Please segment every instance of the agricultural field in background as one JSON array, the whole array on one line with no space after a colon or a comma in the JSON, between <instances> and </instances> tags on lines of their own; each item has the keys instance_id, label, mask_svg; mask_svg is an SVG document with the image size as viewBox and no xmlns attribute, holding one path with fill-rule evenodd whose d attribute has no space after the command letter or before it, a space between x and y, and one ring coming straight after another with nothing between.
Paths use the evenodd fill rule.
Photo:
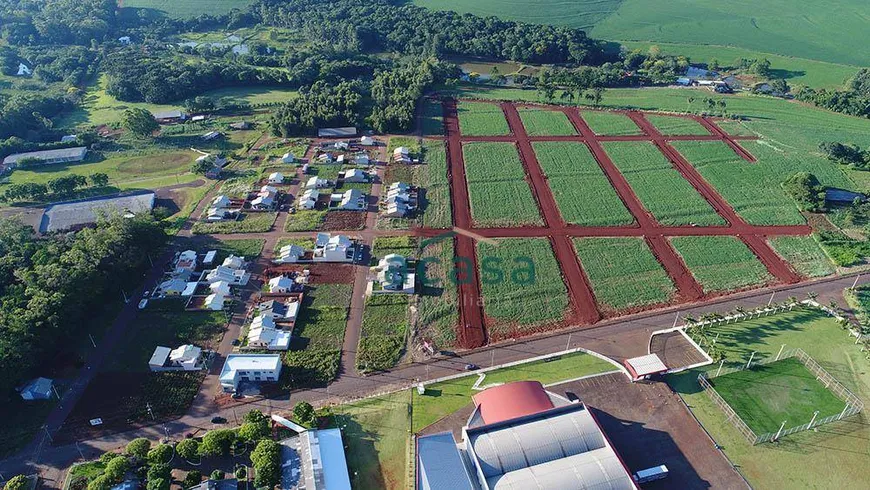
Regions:
<instances>
[{"instance_id":1,"label":"agricultural field in background","mask_svg":"<svg viewBox=\"0 0 870 490\"><path fill-rule=\"evenodd\" d=\"M463 153L471 205L471 211L476 227L503 227L507 226L538 225L543 223L529 186L525 179L525 173L515 145L511 143L487 142L463 144Z\"/></svg>"},{"instance_id":2,"label":"agricultural field in background","mask_svg":"<svg viewBox=\"0 0 870 490\"><path fill-rule=\"evenodd\" d=\"M600 111L582 111L581 116L593 132L598 135L616 136L635 135L642 134L641 129L627 115L614 112Z\"/></svg>"},{"instance_id":3,"label":"agricultural field in background","mask_svg":"<svg viewBox=\"0 0 870 490\"><path fill-rule=\"evenodd\" d=\"M457 293L457 288L452 279L453 269L453 240L449 239L424 245L419 254L420 260L425 260L425 270L422 277L416 278L422 285L417 305L418 313L418 336L433 342L436 347L452 347L456 340L456 327L459 322L459 307Z\"/></svg>"},{"instance_id":4,"label":"agricultural field in background","mask_svg":"<svg viewBox=\"0 0 870 490\"><path fill-rule=\"evenodd\" d=\"M458 112L459 124L461 133L466 136L483 136L506 135L511 133L506 119L500 106L492 103L463 101L458 104L457 110Z\"/></svg>"},{"instance_id":5,"label":"agricultural field in background","mask_svg":"<svg viewBox=\"0 0 870 490\"><path fill-rule=\"evenodd\" d=\"M585 144L577 142L534 142L533 147L565 222L586 226L612 226L633 224L634 220Z\"/></svg>"},{"instance_id":6,"label":"agricultural field in background","mask_svg":"<svg viewBox=\"0 0 870 490\"><path fill-rule=\"evenodd\" d=\"M221 15L235 8L242 9L255 2L255 0L185 0L183 3L176 0L125 0L120 4L127 9L139 9L154 10L169 17L176 18L190 18L197 17L205 13L212 15Z\"/></svg>"},{"instance_id":7,"label":"agricultural field in background","mask_svg":"<svg viewBox=\"0 0 870 490\"><path fill-rule=\"evenodd\" d=\"M691 273L701 285L705 293L724 292L761 284L771 281L772 278L765 267L743 242L736 237L726 236L689 236L689 237L671 237L671 242L686 264Z\"/></svg>"},{"instance_id":8,"label":"agricultural field in background","mask_svg":"<svg viewBox=\"0 0 870 490\"><path fill-rule=\"evenodd\" d=\"M534 108L519 108L518 112L528 135L531 136L554 136L573 135L578 134L565 113L557 110L550 110Z\"/></svg>"},{"instance_id":9,"label":"agricultural field in background","mask_svg":"<svg viewBox=\"0 0 870 490\"><path fill-rule=\"evenodd\" d=\"M711 133L695 120L681 117L650 114L645 116L656 128L662 134L667 136L678 135L708 135Z\"/></svg>"},{"instance_id":10,"label":"agricultural field in background","mask_svg":"<svg viewBox=\"0 0 870 490\"><path fill-rule=\"evenodd\" d=\"M421 124L423 136L442 136L444 133L443 118L443 106L439 100L425 99L421 102L422 106Z\"/></svg>"},{"instance_id":11,"label":"agricultural field in background","mask_svg":"<svg viewBox=\"0 0 870 490\"><path fill-rule=\"evenodd\" d=\"M801 274L809 278L821 277L833 274L836 270L830 259L824 253L814 238L810 236L781 236L777 237L770 237L768 241L774 250L790 264Z\"/></svg>"},{"instance_id":12,"label":"agricultural field in background","mask_svg":"<svg viewBox=\"0 0 870 490\"><path fill-rule=\"evenodd\" d=\"M625 177L646 209L650 211L659 223L669 225L724 225L725 221L680 173L656 146L648 142L605 142L604 147L614 164Z\"/></svg>"},{"instance_id":13,"label":"agricultural field in background","mask_svg":"<svg viewBox=\"0 0 870 490\"><path fill-rule=\"evenodd\" d=\"M661 265L651 251L643 238L636 237L616 238L593 238L574 239L574 245L582 266L591 283L597 302L611 310L616 310L669 302L675 292L675 287Z\"/></svg>"},{"instance_id":14,"label":"agricultural field in background","mask_svg":"<svg viewBox=\"0 0 870 490\"><path fill-rule=\"evenodd\" d=\"M567 290L561 276L561 272L548 240L540 238L526 239L503 239L494 244L479 242L477 248L478 263L481 270L481 292L485 314L492 324L489 328L490 335L496 338L508 336L512 332L534 332L536 327L561 321L568 307Z\"/></svg>"},{"instance_id":15,"label":"agricultural field in background","mask_svg":"<svg viewBox=\"0 0 870 490\"><path fill-rule=\"evenodd\" d=\"M447 164L446 149L442 142L426 142L424 146L424 157L425 168L422 172L421 184L424 188L424 197L425 207L422 221L424 226L434 228L449 228L452 224L452 205L450 195L449 181L447 175Z\"/></svg>"}]
</instances>

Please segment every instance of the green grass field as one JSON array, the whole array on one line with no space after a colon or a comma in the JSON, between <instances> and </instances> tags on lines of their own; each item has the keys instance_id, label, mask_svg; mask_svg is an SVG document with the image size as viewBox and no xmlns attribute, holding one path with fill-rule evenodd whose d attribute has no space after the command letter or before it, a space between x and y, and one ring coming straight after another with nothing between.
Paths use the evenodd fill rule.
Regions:
<instances>
[{"instance_id":1,"label":"green grass field","mask_svg":"<svg viewBox=\"0 0 870 490\"><path fill-rule=\"evenodd\" d=\"M255 0L187 0L182 2L175 0L123 0L123 2L119 2L124 8L137 9L153 9L164 15L175 18L188 18L197 17L205 13L212 15L221 15L226 13L235 8L242 9L255 2Z\"/></svg>"},{"instance_id":2,"label":"green grass field","mask_svg":"<svg viewBox=\"0 0 870 490\"><path fill-rule=\"evenodd\" d=\"M668 302L675 292L674 285L643 239L634 237L622 238L597 238L588 238L574 239L574 245L584 270L592 285L597 302L611 310L616 310Z\"/></svg>"},{"instance_id":3,"label":"green grass field","mask_svg":"<svg viewBox=\"0 0 870 490\"><path fill-rule=\"evenodd\" d=\"M425 263L425 275L418 278L422 286L417 306L418 320L417 332L420 337L432 340L436 346L443 346L452 347L456 340L456 327L459 322L457 294L457 288L449 276L452 271L451 265L453 261L453 240L447 240L430 244L423 247L419 254L420 259L428 259Z\"/></svg>"},{"instance_id":4,"label":"green grass field","mask_svg":"<svg viewBox=\"0 0 870 490\"><path fill-rule=\"evenodd\" d=\"M423 136L440 136L444 134L443 117L443 109L442 104L438 101L429 99L425 99L420 103L423 105L422 114L422 119L421 123Z\"/></svg>"},{"instance_id":5,"label":"green grass field","mask_svg":"<svg viewBox=\"0 0 870 490\"><path fill-rule=\"evenodd\" d=\"M566 222L586 226L615 226L632 224L634 220L585 144L574 142L534 142L533 146L538 160L544 171L563 218Z\"/></svg>"},{"instance_id":6,"label":"green grass field","mask_svg":"<svg viewBox=\"0 0 870 490\"><path fill-rule=\"evenodd\" d=\"M772 279L766 268L748 248L738 238L727 236L699 236L697 237L672 237L671 242L682 257L690 271L706 292L720 292L733 290L752 285L766 283Z\"/></svg>"},{"instance_id":7,"label":"green grass field","mask_svg":"<svg viewBox=\"0 0 870 490\"><path fill-rule=\"evenodd\" d=\"M813 418L814 411L818 411L818 419L839 414L846 404L831 392L796 358L787 359L718 377L712 380L715 389L756 434L775 433L785 420L787 428L807 423Z\"/></svg>"},{"instance_id":8,"label":"green grass field","mask_svg":"<svg viewBox=\"0 0 870 490\"><path fill-rule=\"evenodd\" d=\"M656 128L659 132L666 136L677 135L710 135L709 131L696 121L691 119L671 116L650 114L645 116Z\"/></svg>"},{"instance_id":9,"label":"green grass field","mask_svg":"<svg viewBox=\"0 0 870 490\"><path fill-rule=\"evenodd\" d=\"M514 0L479 0L475 2L469 2L461 0L414 0L414 4L436 10L450 10L462 13L470 13L482 16L496 16L504 19L537 24L552 24L588 28L594 25L615 11L618 7L622 0L590 0L571 2L565 2L561 0L534 0L527 2L521 2Z\"/></svg>"},{"instance_id":10,"label":"green grass field","mask_svg":"<svg viewBox=\"0 0 870 490\"><path fill-rule=\"evenodd\" d=\"M500 239L496 245L478 242L477 254L481 280L481 293L486 316L497 324L489 328L490 335L496 336L514 331L534 331L536 326L561 320L568 306L567 290L561 277L561 273L549 243L546 239Z\"/></svg>"},{"instance_id":11,"label":"green grass field","mask_svg":"<svg viewBox=\"0 0 870 490\"><path fill-rule=\"evenodd\" d=\"M362 327L362 335L360 339L356 362L358 371L373 371L391 368L398 362L405 346L405 339L409 326L409 298L404 295L374 295L367 298L363 314Z\"/></svg>"},{"instance_id":12,"label":"green grass field","mask_svg":"<svg viewBox=\"0 0 870 490\"><path fill-rule=\"evenodd\" d=\"M863 414L810 431L794 434L782 439L778 443L753 446L726 420L721 411L700 388L697 382L697 369L667 377L668 383L681 395L705 428L722 448L728 458L736 464L754 488L786 489L801 488L863 488L870 479L870 467L864 441L870 440L870 427L867 416ZM784 344L786 349L800 347L866 403L870 400L870 363L864 353L833 319L817 311L796 308L793 312L707 328L706 337L718 337L717 346L726 360L726 367L746 363L753 351L759 359L774 356ZM718 364L701 368L714 373Z\"/></svg>"},{"instance_id":13,"label":"green grass field","mask_svg":"<svg viewBox=\"0 0 870 490\"><path fill-rule=\"evenodd\" d=\"M481 227L518 226L543 223L535 201L528 184L525 180L525 173L516 148L513 143L489 142L463 144L463 153L470 198L472 215L476 225Z\"/></svg>"},{"instance_id":14,"label":"green grass field","mask_svg":"<svg viewBox=\"0 0 870 490\"><path fill-rule=\"evenodd\" d=\"M460 131L463 135L470 136L484 136L503 135L510 134L510 130L506 119L502 110L498 105L484 102L470 102L464 101L459 103L457 108L459 120Z\"/></svg>"},{"instance_id":15,"label":"green grass field","mask_svg":"<svg viewBox=\"0 0 870 490\"><path fill-rule=\"evenodd\" d=\"M781 236L768 238L771 247L801 274L808 277L821 277L833 274L836 270L831 260L827 257L813 237L807 236Z\"/></svg>"},{"instance_id":16,"label":"green grass field","mask_svg":"<svg viewBox=\"0 0 870 490\"><path fill-rule=\"evenodd\" d=\"M270 231L277 217L277 213L273 212L258 212L256 213L247 213L243 214L242 218L236 221L210 222L199 221L194 224L191 230L193 234L223 234L246 233L260 233Z\"/></svg>"},{"instance_id":17,"label":"green grass field","mask_svg":"<svg viewBox=\"0 0 870 490\"><path fill-rule=\"evenodd\" d=\"M686 225L694 223L700 225L721 225L726 223L710 205L673 166L659 149L649 142L605 142L604 147L614 164L625 177L644 206L660 223L668 225Z\"/></svg>"},{"instance_id":18,"label":"green grass field","mask_svg":"<svg viewBox=\"0 0 870 490\"><path fill-rule=\"evenodd\" d=\"M627 115L618 113L602 111L582 111L581 116L595 134L602 135L615 136L643 134L641 130Z\"/></svg>"},{"instance_id":19,"label":"green grass field","mask_svg":"<svg viewBox=\"0 0 870 490\"><path fill-rule=\"evenodd\" d=\"M520 108L518 112L528 135L533 136L553 136L572 135L576 134L576 131L564 112L558 111L547 110L532 108Z\"/></svg>"},{"instance_id":20,"label":"green grass field","mask_svg":"<svg viewBox=\"0 0 870 490\"><path fill-rule=\"evenodd\" d=\"M288 232L303 231L313 231L319 229L326 217L328 211L320 210L297 210L296 213L289 215L286 222L284 231Z\"/></svg>"},{"instance_id":21,"label":"green grass field","mask_svg":"<svg viewBox=\"0 0 870 490\"><path fill-rule=\"evenodd\" d=\"M422 222L424 226L434 228L449 228L452 223L452 206L450 198L449 181L447 177L447 166L446 149L442 142L426 142L423 161L426 165L420 178L420 184L425 190L425 205Z\"/></svg>"}]
</instances>

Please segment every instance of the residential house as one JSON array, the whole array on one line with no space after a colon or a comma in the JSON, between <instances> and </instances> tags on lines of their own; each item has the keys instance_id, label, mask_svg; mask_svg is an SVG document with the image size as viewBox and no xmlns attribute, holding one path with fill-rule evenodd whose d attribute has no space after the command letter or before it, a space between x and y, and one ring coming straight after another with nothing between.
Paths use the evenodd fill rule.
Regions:
<instances>
[{"instance_id":1,"label":"residential house","mask_svg":"<svg viewBox=\"0 0 870 490\"><path fill-rule=\"evenodd\" d=\"M282 173L278 172L274 172L269 175L268 180L269 184L282 184L284 181L284 177Z\"/></svg>"},{"instance_id":2,"label":"residential house","mask_svg":"<svg viewBox=\"0 0 870 490\"><path fill-rule=\"evenodd\" d=\"M326 188L330 186L330 182L328 180L319 178L314 176L309 178L305 185L305 189L317 189Z\"/></svg>"},{"instance_id":3,"label":"residential house","mask_svg":"<svg viewBox=\"0 0 870 490\"><path fill-rule=\"evenodd\" d=\"M174 275L181 275L186 274L188 275L196 270L197 266L197 253L193 250L186 250L179 254L176 260L174 268Z\"/></svg>"},{"instance_id":4,"label":"residential house","mask_svg":"<svg viewBox=\"0 0 870 490\"><path fill-rule=\"evenodd\" d=\"M222 133L218 131L210 131L201 136L202 141L211 141L216 140L224 136L223 135Z\"/></svg>"},{"instance_id":5,"label":"residential house","mask_svg":"<svg viewBox=\"0 0 870 490\"><path fill-rule=\"evenodd\" d=\"M221 265L207 272L205 279L205 282L211 284L222 281L227 282L234 286L243 286L247 284L250 278L250 273L244 270L237 270Z\"/></svg>"},{"instance_id":6,"label":"residential house","mask_svg":"<svg viewBox=\"0 0 870 490\"><path fill-rule=\"evenodd\" d=\"M122 44L123 45L129 45L132 43L131 38L130 36L123 36L118 38L118 42Z\"/></svg>"},{"instance_id":7,"label":"residential house","mask_svg":"<svg viewBox=\"0 0 870 490\"><path fill-rule=\"evenodd\" d=\"M276 322L295 322L301 307L301 295L297 298L291 298L283 302L275 300L270 300L260 303L257 308L260 316L272 318Z\"/></svg>"},{"instance_id":8,"label":"residential house","mask_svg":"<svg viewBox=\"0 0 870 490\"><path fill-rule=\"evenodd\" d=\"M350 189L342 193L332 194L330 199L333 209L339 210L360 211L365 211L367 208L366 195L359 189Z\"/></svg>"},{"instance_id":9,"label":"residential house","mask_svg":"<svg viewBox=\"0 0 870 490\"><path fill-rule=\"evenodd\" d=\"M244 257L234 256L236 255L231 255L224 259L222 266L238 270L245 268L247 264L244 259Z\"/></svg>"},{"instance_id":10,"label":"residential house","mask_svg":"<svg viewBox=\"0 0 870 490\"><path fill-rule=\"evenodd\" d=\"M177 296L182 294L187 288L187 281L179 277L174 277L163 282L159 285L157 290L163 295L170 296Z\"/></svg>"},{"instance_id":11,"label":"residential house","mask_svg":"<svg viewBox=\"0 0 870 490\"><path fill-rule=\"evenodd\" d=\"M388 201L382 211L382 216L389 218L404 218L408 216L411 212L411 210L406 203L399 201Z\"/></svg>"},{"instance_id":12,"label":"residential house","mask_svg":"<svg viewBox=\"0 0 870 490\"><path fill-rule=\"evenodd\" d=\"M255 349L278 350L288 350L291 338L291 332L280 330L273 327L260 327L254 328L253 323L247 334L247 347Z\"/></svg>"},{"instance_id":13,"label":"residential house","mask_svg":"<svg viewBox=\"0 0 870 490\"><path fill-rule=\"evenodd\" d=\"M192 122L201 122L206 120L206 116L204 115L197 115L190 118L191 123Z\"/></svg>"},{"instance_id":14,"label":"residential house","mask_svg":"<svg viewBox=\"0 0 870 490\"><path fill-rule=\"evenodd\" d=\"M177 110L159 111L152 114L155 119L161 124L167 124L182 121L186 119L186 115L183 111L175 109Z\"/></svg>"},{"instance_id":15,"label":"residential house","mask_svg":"<svg viewBox=\"0 0 870 490\"><path fill-rule=\"evenodd\" d=\"M393 152L393 161L399 163L412 163L410 156L410 149L406 147L396 147Z\"/></svg>"},{"instance_id":16,"label":"residential house","mask_svg":"<svg viewBox=\"0 0 870 490\"><path fill-rule=\"evenodd\" d=\"M289 152L284 154L282 158L282 162L286 164L291 164L295 162L296 160L295 156L291 153L290 154Z\"/></svg>"},{"instance_id":17,"label":"residential house","mask_svg":"<svg viewBox=\"0 0 870 490\"><path fill-rule=\"evenodd\" d=\"M299 208L306 210L313 210L318 202L320 193L317 189L308 189L300 196L299 203Z\"/></svg>"},{"instance_id":18,"label":"residential house","mask_svg":"<svg viewBox=\"0 0 870 490\"><path fill-rule=\"evenodd\" d=\"M47 400L51 398L53 393L53 380L48 378L39 377L30 381L22 387L19 391L21 398L28 401L39 400Z\"/></svg>"},{"instance_id":19,"label":"residential house","mask_svg":"<svg viewBox=\"0 0 870 490\"><path fill-rule=\"evenodd\" d=\"M223 390L227 392L236 391L240 382L274 382L278 381L282 367L281 356L277 354L228 354L219 377Z\"/></svg>"},{"instance_id":20,"label":"residential house","mask_svg":"<svg viewBox=\"0 0 870 490\"><path fill-rule=\"evenodd\" d=\"M278 189L272 186L264 185L258 193L255 199L251 201L251 208L258 210L270 210L274 208L277 202Z\"/></svg>"},{"instance_id":21,"label":"residential house","mask_svg":"<svg viewBox=\"0 0 870 490\"><path fill-rule=\"evenodd\" d=\"M212 293L219 294L225 296L231 296L232 294L231 288L232 284L230 282L221 280L213 283L209 284L209 289Z\"/></svg>"},{"instance_id":22,"label":"residential house","mask_svg":"<svg viewBox=\"0 0 870 490\"><path fill-rule=\"evenodd\" d=\"M215 197L212 201L212 206L220 208L225 208L231 206L231 200L225 195L220 195Z\"/></svg>"},{"instance_id":23,"label":"residential house","mask_svg":"<svg viewBox=\"0 0 870 490\"><path fill-rule=\"evenodd\" d=\"M388 254L379 261L378 265L372 268L376 275L373 280L372 291L376 293L390 293L413 294L415 290L415 273L409 266L406 258L398 254Z\"/></svg>"},{"instance_id":24,"label":"residential house","mask_svg":"<svg viewBox=\"0 0 870 490\"><path fill-rule=\"evenodd\" d=\"M291 278L284 276L279 276L269 280L268 284L270 293L289 293L293 291L295 282Z\"/></svg>"},{"instance_id":25,"label":"residential house","mask_svg":"<svg viewBox=\"0 0 870 490\"><path fill-rule=\"evenodd\" d=\"M356 254L356 246L346 235L336 235L332 236L326 233L317 233L313 255L313 260L319 262L352 262Z\"/></svg>"},{"instance_id":26,"label":"residential house","mask_svg":"<svg viewBox=\"0 0 870 490\"><path fill-rule=\"evenodd\" d=\"M150 371L159 371L178 370L191 371L201 369L200 361L202 352L201 348L189 344L179 346L175 349L169 349L168 347L158 346L155 350L149 362Z\"/></svg>"},{"instance_id":27,"label":"residential house","mask_svg":"<svg viewBox=\"0 0 870 490\"><path fill-rule=\"evenodd\" d=\"M304 257L306 253L302 247L294 244L289 244L282 247L279 251L279 256L273 261L277 263L294 263L298 262L300 258Z\"/></svg>"},{"instance_id":28,"label":"residential house","mask_svg":"<svg viewBox=\"0 0 870 490\"><path fill-rule=\"evenodd\" d=\"M32 70L28 66L23 63L19 63L19 66L16 75L19 76L31 76L32 74Z\"/></svg>"},{"instance_id":29,"label":"residential house","mask_svg":"<svg viewBox=\"0 0 870 490\"><path fill-rule=\"evenodd\" d=\"M230 129L237 130L247 130L251 128L251 123L247 121L243 121L239 122L233 123L229 125Z\"/></svg>"},{"instance_id":30,"label":"residential house","mask_svg":"<svg viewBox=\"0 0 870 490\"><path fill-rule=\"evenodd\" d=\"M214 311L219 311L223 309L224 305L227 300L227 297L221 294L216 293L212 293L206 297L203 306L206 310L207 309Z\"/></svg>"},{"instance_id":31,"label":"residential house","mask_svg":"<svg viewBox=\"0 0 870 490\"><path fill-rule=\"evenodd\" d=\"M211 250L206 253L202 263L205 266L209 266L213 265L214 262L217 255L217 250Z\"/></svg>"},{"instance_id":32,"label":"residential house","mask_svg":"<svg viewBox=\"0 0 870 490\"><path fill-rule=\"evenodd\" d=\"M360 145L363 146L374 146L376 145L376 141L372 137L368 136L362 136L360 139Z\"/></svg>"},{"instance_id":33,"label":"residential house","mask_svg":"<svg viewBox=\"0 0 870 490\"><path fill-rule=\"evenodd\" d=\"M60 143L68 143L75 142L77 139L77 135L63 135L61 139Z\"/></svg>"},{"instance_id":34,"label":"residential house","mask_svg":"<svg viewBox=\"0 0 870 490\"><path fill-rule=\"evenodd\" d=\"M367 153L359 153L355 155L354 156L354 163L358 165L369 165L370 163L370 159Z\"/></svg>"},{"instance_id":35,"label":"residential house","mask_svg":"<svg viewBox=\"0 0 870 490\"><path fill-rule=\"evenodd\" d=\"M333 158L331 154L329 153L322 153L316 157L317 162L324 163L333 163Z\"/></svg>"},{"instance_id":36,"label":"residential house","mask_svg":"<svg viewBox=\"0 0 870 490\"><path fill-rule=\"evenodd\" d=\"M370 176L368 173L360 169L350 169L344 172L343 181L349 183L365 183L369 182Z\"/></svg>"},{"instance_id":37,"label":"residential house","mask_svg":"<svg viewBox=\"0 0 870 490\"><path fill-rule=\"evenodd\" d=\"M343 154L342 154L338 156L335 163L342 164L346 163L347 160L345 155Z\"/></svg>"},{"instance_id":38,"label":"residential house","mask_svg":"<svg viewBox=\"0 0 870 490\"><path fill-rule=\"evenodd\" d=\"M213 167L221 169L227 165L228 159L223 155L207 154L199 156L196 160L196 162L207 162L213 165Z\"/></svg>"}]
</instances>

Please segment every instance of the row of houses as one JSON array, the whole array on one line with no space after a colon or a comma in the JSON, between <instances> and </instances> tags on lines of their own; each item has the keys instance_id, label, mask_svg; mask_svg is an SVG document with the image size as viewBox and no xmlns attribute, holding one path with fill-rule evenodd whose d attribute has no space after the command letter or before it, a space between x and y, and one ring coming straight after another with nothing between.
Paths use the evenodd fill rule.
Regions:
<instances>
[{"instance_id":1,"label":"row of houses","mask_svg":"<svg viewBox=\"0 0 870 490\"><path fill-rule=\"evenodd\" d=\"M256 197L251 201L251 208L255 210L264 211L272 210L278 205L278 200L279 190L275 187L271 185L264 185L257 193Z\"/></svg>"},{"instance_id":2,"label":"row of houses","mask_svg":"<svg viewBox=\"0 0 870 490\"><path fill-rule=\"evenodd\" d=\"M381 198L381 215L385 217L394 218L404 218L409 216L417 210L418 206L418 188L402 182L393 182L387 189L387 193Z\"/></svg>"},{"instance_id":3,"label":"row of houses","mask_svg":"<svg viewBox=\"0 0 870 490\"><path fill-rule=\"evenodd\" d=\"M220 221L228 219L236 219L241 211L243 203L232 199L225 195L219 195L213 199L206 213L206 221Z\"/></svg>"},{"instance_id":4,"label":"row of houses","mask_svg":"<svg viewBox=\"0 0 870 490\"><path fill-rule=\"evenodd\" d=\"M351 263L355 261L361 251L357 242L344 235L331 235L327 233L317 233L313 250L307 250L298 245L291 244L281 247L277 257L272 260L276 263L315 263L319 262L330 263Z\"/></svg>"}]
</instances>

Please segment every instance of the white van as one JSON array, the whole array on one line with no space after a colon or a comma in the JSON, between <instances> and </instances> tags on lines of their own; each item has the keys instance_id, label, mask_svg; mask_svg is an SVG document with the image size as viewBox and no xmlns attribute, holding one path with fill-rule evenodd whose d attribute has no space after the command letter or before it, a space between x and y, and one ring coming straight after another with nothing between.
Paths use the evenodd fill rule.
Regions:
<instances>
[{"instance_id":1,"label":"white van","mask_svg":"<svg viewBox=\"0 0 870 490\"><path fill-rule=\"evenodd\" d=\"M640 484L646 483L666 478L669 473L667 467L663 465L658 466L638 471L633 477L635 481Z\"/></svg>"}]
</instances>

